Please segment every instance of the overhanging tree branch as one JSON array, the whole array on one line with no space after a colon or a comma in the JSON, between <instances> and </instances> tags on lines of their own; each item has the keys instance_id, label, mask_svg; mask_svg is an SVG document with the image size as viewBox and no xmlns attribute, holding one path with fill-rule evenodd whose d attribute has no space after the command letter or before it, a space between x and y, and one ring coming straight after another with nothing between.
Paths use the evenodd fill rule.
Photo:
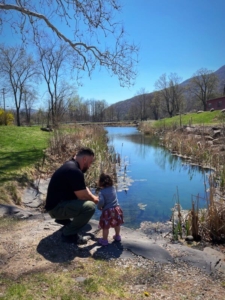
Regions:
<instances>
[{"instance_id":1,"label":"overhanging tree branch","mask_svg":"<svg viewBox=\"0 0 225 300\"><path fill-rule=\"evenodd\" d=\"M14 26L14 18L7 20L17 30L19 29L23 38L29 36L27 26L33 30L33 37L36 42L45 35L45 31L40 24L49 29L62 41L68 45L75 51L74 60L74 68L82 70L87 70L89 74L95 69L97 64L106 68L113 74L117 76L121 84L128 86L132 84L136 76L136 72L135 67L138 61L137 55L139 50L137 46L129 43L124 39L125 31L119 22L114 22L114 12L121 10L117 0L84 0L80 1L76 0L41 0L37 2L33 0L15 0L15 5L6 1L0 1L0 9L2 24L3 27L7 12L16 12L18 19L18 26ZM57 28L56 17L69 28L68 35L65 35L59 26ZM103 46L102 38L104 42L109 41L110 46ZM110 33L114 41L106 39ZM73 34L75 41L68 36Z\"/></svg>"}]
</instances>

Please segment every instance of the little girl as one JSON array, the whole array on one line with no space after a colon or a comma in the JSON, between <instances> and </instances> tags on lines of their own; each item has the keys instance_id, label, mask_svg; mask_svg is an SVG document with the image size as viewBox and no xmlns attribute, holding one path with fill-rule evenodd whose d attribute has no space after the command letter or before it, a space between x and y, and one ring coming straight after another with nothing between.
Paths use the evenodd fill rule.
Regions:
<instances>
[{"instance_id":1,"label":"little girl","mask_svg":"<svg viewBox=\"0 0 225 300\"><path fill-rule=\"evenodd\" d=\"M123 212L119 205L115 188L113 185L113 180L108 174L102 173L99 178L99 186L101 190L99 194L99 200L97 208L102 211L99 222L99 226L103 231L103 238L98 239L98 243L104 246L108 246L108 240L109 228L115 228L115 234L112 238L116 241L121 241L120 230L120 225L124 223L123 218Z\"/></svg>"}]
</instances>

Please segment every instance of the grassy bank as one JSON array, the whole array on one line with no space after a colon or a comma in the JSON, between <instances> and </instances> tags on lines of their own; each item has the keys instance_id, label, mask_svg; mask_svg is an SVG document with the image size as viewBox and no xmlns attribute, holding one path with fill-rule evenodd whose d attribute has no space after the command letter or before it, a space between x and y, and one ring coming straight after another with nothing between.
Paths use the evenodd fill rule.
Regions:
<instances>
[{"instance_id":1,"label":"grassy bank","mask_svg":"<svg viewBox=\"0 0 225 300\"><path fill-rule=\"evenodd\" d=\"M85 146L93 149L96 155L95 162L87 174L85 174L88 186L95 186L97 178L102 170L111 171L111 164L107 148L106 135L104 129L98 126L90 126L68 125L52 132L41 131L39 127L29 127L1 126L0 131L0 203L10 203L21 204L20 189L40 178L45 178L50 177L53 172L64 162L74 155L79 147Z\"/></svg>"},{"instance_id":2,"label":"grassy bank","mask_svg":"<svg viewBox=\"0 0 225 300\"><path fill-rule=\"evenodd\" d=\"M39 127L28 127L6 126L1 126L0 129L0 203L8 203L21 204L20 190L30 182L32 181L32 174L39 162L43 159L44 151L48 145L51 133L41 131Z\"/></svg>"},{"instance_id":3,"label":"grassy bank","mask_svg":"<svg viewBox=\"0 0 225 300\"><path fill-rule=\"evenodd\" d=\"M49 132L45 132L41 131L39 127L28 127L6 126L1 126L0 129L0 184L6 181L14 180L12 179L17 175L27 167L31 166L38 162L43 156L43 150L47 147L49 138L51 134Z\"/></svg>"},{"instance_id":4,"label":"grassy bank","mask_svg":"<svg viewBox=\"0 0 225 300\"><path fill-rule=\"evenodd\" d=\"M139 127L142 132L149 133L156 129L174 129L183 126L188 126L197 125L206 126L222 124L225 122L225 114L220 111L212 111L214 112L206 111L208 112L203 112L197 113L199 112L185 114L177 115L171 118L166 118L155 121L152 120L141 122Z\"/></svg>"},{"instance_id":5,"label":"grassy bank","mask_svg":"<svg viewBox=\"0 0 225 300\"><path fill-rule=\"evenodd\" d=\"M217 124L223 121L224 117L224 114L219 111L212 111L214 112L206 111L208 112L193 113L177 115L171 118L167 118L157 121L155 124L156 127L167 126L171 127L175 125L175 124L179 126L188 125L210 125Z\"/></svg>"}]
</instances>

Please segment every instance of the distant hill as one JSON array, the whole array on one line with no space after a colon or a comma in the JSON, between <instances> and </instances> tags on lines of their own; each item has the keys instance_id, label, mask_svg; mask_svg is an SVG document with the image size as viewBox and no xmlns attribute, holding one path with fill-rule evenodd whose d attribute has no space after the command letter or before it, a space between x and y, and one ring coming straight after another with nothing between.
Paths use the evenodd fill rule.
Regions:
<instances>
[{"instance_id":1,"label":"distant hill","mask_svg":"<svg viewBox=\"0 0 225 300\"><path fill-rule=\"evenodd\" d=\"M225 65L223 66L216 71L215 74L218 76L219 80L219 90L222 94L224 88L225 82Z\"/></svg>"},{"instance_id":2,"label":"distant hill","mask_svg":"<svg viewBox=\"0 0 225 300\"><path fill-rule=\"evenodd\" d=\"M108 109L109 110L113 110L117 113L115 114L119 114L119 118L122 119L128 114L128 112L132 106L133 105L138 105L138 103L140 99L141 96L139 95L116 103L111 105ZM225 65L214 72L218 77L219 81L218 88L218 93L222 94L223 92L224 87L225 83ZM190 82L191 78L189 78L181 83L180 85L184 87L187 87ZM152 98L153 96L153 92L151 93L145 94L147 98ZM192 105L190 102L189 105L187 105L188 110L190 110Z\"/></svg>"},{"instance_id":3,"label":"distant hill","mask_svg":"<svg viewBox=\"0 0 225 300\"><path fill-rule=\"evenodd\" d=\"M224 87L225 81L225 65L223 66L216 71L214 73L218 76L219 82L218 88L218 92L222 92ZM186 80L181 83L181 85L185 87L186 86L190 83L191 78L190 78Z\"/></svg>"}]
</instances>

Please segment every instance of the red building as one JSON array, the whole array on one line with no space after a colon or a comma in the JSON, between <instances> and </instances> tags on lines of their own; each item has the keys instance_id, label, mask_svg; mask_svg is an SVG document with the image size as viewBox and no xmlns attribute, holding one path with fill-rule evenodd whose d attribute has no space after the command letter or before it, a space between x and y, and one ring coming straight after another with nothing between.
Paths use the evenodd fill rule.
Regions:
<instances>
[{"instance_id":1,"label":"red building","mask_svg":"<svg viewBox=\"0 0 225 300\"><path fill-rule=\"evenodd\" d=\"M225 96L217 98L214 99L211 99L207 101L207 111L210 111L212 109L216 110L220 110L225 109Z\"/></svg>"}]
</instances>

